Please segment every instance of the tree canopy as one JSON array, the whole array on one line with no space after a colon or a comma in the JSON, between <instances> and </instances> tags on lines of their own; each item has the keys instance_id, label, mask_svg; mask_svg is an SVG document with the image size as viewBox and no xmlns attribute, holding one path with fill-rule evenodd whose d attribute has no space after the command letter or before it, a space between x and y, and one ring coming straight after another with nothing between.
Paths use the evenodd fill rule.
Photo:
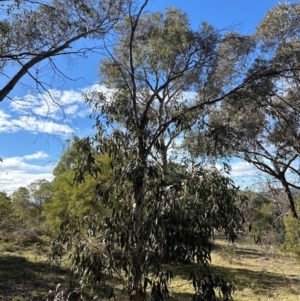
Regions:
<instances>
[{"instance_id":1,"label":"tree canopy","mask_svg":"<svg viewBox=\"0 0 300 301\"><path fill-rule=\"evenodd\" d=\"M267 13L264 19L257 27L257 32L254 37L257 42L256 50L259 54L254 60L253 65L248 69L248 73L254 72L252 83L243 87L234 93L226 97L219 106L207 114L205 124L194 128L186 141L187 148L197 157L209 156L210 158L231 157L238 157L252 164L260 171L272 177L281 185L285 192L288 204L295 218L299 217L290 188L300 189L299 180L299 133L299 115L300 111L298 94L299 86L299 56L297 51L299 42L299 16L300 7L299 3L283 3L277 5ZM257 72L261 74L267 72L265 77L257 77ZM282 70L281 74L276 74L278 69Z\"/></svg>"}]
</instances>

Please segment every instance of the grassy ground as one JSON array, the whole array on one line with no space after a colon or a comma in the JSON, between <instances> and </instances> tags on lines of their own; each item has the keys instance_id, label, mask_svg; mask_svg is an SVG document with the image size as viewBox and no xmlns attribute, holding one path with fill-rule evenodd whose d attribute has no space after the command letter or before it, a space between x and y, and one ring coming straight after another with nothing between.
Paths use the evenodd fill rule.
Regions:
<instances>
[{"instance_id":1,"label":"grassy ground","mask_svg":"<svg viewBox=\"0 0 300 301\"><path fill-rule=\"evenodd\" d=\"M291 301L300 300L300 261L295 257L284 254L275 248L241 242L230 246L226 243L222 241L217 241L212 256L212 268L214 272L220 274L227 280L233 283L235 287L235 292L233 296L235 301L276 301ZM192 291L191 284L184 282L189 276L191 266L181 266L176 269L177 276L172 284L175 300L182 301L188 300Z\"/></svg>"},{"instance_id":2,"label":"grassy ground","mask_svg":"<svg viewBox=\"0 0 300 301\"><path fill-rule=\"evenodd\" d=\"M46 246L40 244L23 247L18 246L11 243L0 243L0 300L15 301L37 301L46 300L48 295L49 290L55 288L58 283L63 281L67 271L60 267L51 267L47 262L47 250Z\"/></svg>"},{"instance_id":3,"label":"grassy ground","mask_svg":"<svg viewBox=\"0 0 300 301\"><path fill-rule=\"evenodd\" d=\"M216 245L213 251L212 266L214 272L221 274L235 285L236 290L233 296L235 301L262 301L266 300L291 301L300 300L300 265L299 261L296 257L284 255L275 249L243 242L239 242L232 246L228 246L225 242L220 240L216 242ZM20 248L14 244L0 243L0 300L15 301L38 301L47 299L48 291L55 288L57 283L64 281L67 270L60 267L50 267L47 263L47 246L38 244ZM185 280L189 278L192 265L179 265L172 267L174 274L177 275L171 285L171 290L173 297L173 301L188 301L193 292L191 284Z\"/></svg>"},{"instance_id":4,"label":"grassy ground","mask_svg":"<svg viewBox=\"0 0 300 301\"><path fill-rule=\"evenodd\" d=\"M263 301L267 300L290 301L300 300L300 261L295 257L284 254L274 248L238 243L230 248L223 246L219 252L215 252L213 258L213 265L215 270L229 279L234 283L236 290L233 298L237 301ZM228 258L221 255L229 253Z\"/></svg>"}]
</instances>

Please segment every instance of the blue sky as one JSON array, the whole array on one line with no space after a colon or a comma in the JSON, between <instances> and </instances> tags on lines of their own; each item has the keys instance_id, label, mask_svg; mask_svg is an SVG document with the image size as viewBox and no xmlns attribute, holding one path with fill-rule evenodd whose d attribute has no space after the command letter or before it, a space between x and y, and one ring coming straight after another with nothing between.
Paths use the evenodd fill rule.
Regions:
<instances>
[{"instance_id":1,"label":"blue sky","mask_svg":"<svg viewBox=\"0 0 300 301\"><path fill-rule=\"evenodd\" d=\"M0 105L0 156L4 160L0 165L0 189L10 193L21 186L25 186L38 179L52 180L52 171L62 152L65 140L72 135L84 136L92 133L93 122L87 118L89 110L82 100L82 94L88 88L94 86L98 83L97 66L101 58L99 54L89 54L87 59L74 59L71 63L64 59L58 59L57 64L68 76L79 79L75 81L57 81L51 82L51 88L50 92L64 109L63 111L51 101L48 94L43 91L37 92L34 85L27 76L21 82L9 95L11 99L5 99ZM184 0L152 0L148 6L148 11L163 11L167 5L180 8L189 15L192 27L197 28L203 19L219 29L235 26L241 33L251 33L255 31L255 27L264 16L268 10L275 6L278 1L268 0ZM232 174L237 182L243 186L258 172L246 163L234 160L232 164ZM47 68L41 76L42 80L47 81ZM0 86L5 84L6 78L0 77ZM79 43L93 43L85 40Z\"/></svg>"}]
</instances>

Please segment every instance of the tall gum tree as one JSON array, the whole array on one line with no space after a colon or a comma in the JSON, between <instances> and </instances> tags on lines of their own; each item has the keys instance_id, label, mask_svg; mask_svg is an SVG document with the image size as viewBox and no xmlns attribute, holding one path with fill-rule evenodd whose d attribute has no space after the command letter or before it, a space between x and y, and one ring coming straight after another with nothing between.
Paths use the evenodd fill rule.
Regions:
<instances>
[{"instance_id":1,"label":"tall gum tree","mask_svg":"<svg viewBox=\"0 0 300 301\"><path fill-rule=\"evenodd\" d=\"M93 107L96 120L97 134L93 137L87 137L80 142L83 156L77 172L78 180L86 170L93 174L101 171L101 165L97 165L93 152L108 153L112 159L113 177L110 188L103 193L99 182L97 192L97 199L112 209L100 225L92 215L83 221L93 243L77 235L73 221L66 221L61 227L60 235L54 244L54 255L60 255L63 243L68 241L70 250L74 247L72 255L74 276L84 288L105 284L107 275L113 273L124 280L123 284L128 290L128 299L136 301L145 300L148 287L152 300L163 300L169 296L168 282L173 278L172 272L163 267L163 262L197 261L197 266L191 270L190 279L195 289L194 300L231 300L232 287L220 277L209 272L210 240L215 229L225 232L229 239L234 240L242 222L242 215L238 208L241 200L233 183L215 169L205 170L198 166L191 170L187 168L184 179L169 183L166 176L169 142L187 131L197 122L201 124L206 121L207 112L220 106L223 100L256 83L261 79L284 76L290 70L286 65L263 69L255 68L256 40L253 36L243 36L234 32L222 33L204 22L197 31L190 28L187 16L177 9L168 9L165 14L159 13L150 14L144 13L148 1L143 1L141 6L130 6L128 16L116 31L113 41L107 49L107 58L100 63L100 79L111 87L112 97L108 98L102 93L94 91L87 95L87 100ZM217 288L220 292L220 297L216 293Z\"/></svg>"},{"instance_id":2,"label":"tall gum tree","mask_svg":"<svg viewBox=\"0 0 300 301\"><path fill-rule=\"evenodd\" d=\"M139 139L155 138L149 144L148 149L144 149L146 158L149 154L155 161L159 161L165 174L167 174L167 153L173 142L189 128L194 121L188 113L179 120L180 126L176 126L172 123L166 126L172 115L197 103L196 94L196 86L199 86L199 76L208 77L216 58L214 49L217 45L219 36L217 31L207 24L203 24L203 28L198 32L190 30L188 16L174 8L168 8L165 15L161 13L147 14L139 20L134 33L130 31L132 19L128 18L119 28L120 39L117 43L112 56L101 62L100 71L101 82L116 92L113 97L115 112L110 112L118 122L122 122L129 131L134 131L138 121L140 128ZM131 97L138 100L128 107L128 101ZM132 121L132 108L135 112L135 117ZM132 44L129 48L128 41ZM148 132L145 136L142 132ZM203 48L204 43L207 48Z\"/></svg>"},{"instance_id":3,"label":"tall gum tree","mask_svg":"<svg viewBox=\"0 0 300 301\"><path fill-rule=\"evenodd\" d=\"M297 219L298 215L290 188L300 189L299 155L300 127L299 119L300 113L299 90L300 76L299 72L300 60L299 54L300 12L300 3L283 3L277 5L267 13L265 17L258 26L255 36L259 56L255 59L250 71L257 74L267 72L274 75L261 78L256 78L251 84L244 87L235 93L225 98L221 105L207 116L208 123L203 127L195 130L187 141L188 146L191 151L201 156L208 153L212 156L238 157L248 162L265 174L269 175L281 185L285 192L286 198L293 216ZM278 69L284 70L281 74L273 74Z\"/></svg>"}]
</instances>

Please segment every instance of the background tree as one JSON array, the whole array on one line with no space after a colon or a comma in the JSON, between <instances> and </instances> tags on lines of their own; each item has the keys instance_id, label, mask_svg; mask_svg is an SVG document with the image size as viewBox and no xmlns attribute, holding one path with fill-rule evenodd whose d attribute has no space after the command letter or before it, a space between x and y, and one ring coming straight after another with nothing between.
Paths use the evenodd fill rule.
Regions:
<instances>
[{"instance_id":1,"label":"background tree","mask_svg":"<svg viewBox=\"0 0 300 301\"><path fill-rule=\"evenodd\" d=\"M15 191L14 191L11 198L13 203L13 205L16 211L20 211L21 214L22 210L31 206L30 193L30 191L25 187L20 187Z\"/></svg>"},{"instance_id":2,"label":"background tree","mask_svg":"<svg viewBox=\"0 0 300 301\"><path fill-rule=\"evenodd\" d=\"M11 198L13 211L12 218L14 226L22 227L23 228L38 227L40 219L36 217L40 217L38 209L32 201L30 192L28 188L24 187L20 187L13 192Z\"/></svg>"},{"instance_id":3,"label":"background tree","mask_svg":"<svg viewBox=\"0 0 300 301\"><path fill-rule=\"evenodd\" d=\"M1 223L9 218L9 217L12 212L12 204L10 198L11 197L8 197L6 192L4 192L0 191L0 209L1 207L0 214L0 223Z\"/></svg>"},{"instance_id":4,"label":"background tree","mask_svg":"<svg viewBox=\"0 0 300 301\"><path fill-rule=\"evenodd\" d=\"M292 252L298 255L299 257L300 253L300 226L298 220L294 219L290 211L284 218L285 231L285 235L284 246L287 251ZM297 207L299 206L299 198L296 203Z\"/></svg>"},{"instance_id":5,"label":"background tree","mask_svg":"<svg viewBox=\"0 0 300 301\"><path fill-rule=\"evenodd\" d=\"M279 189L274 189L271 191L254 191L248 190L244 192L247 197L247 204L244 208L245 228L250 230L249 233L253 238L254 242L266 245L280 246L284 242L285 230L283 219L288 209L285 205L284 193L280 193ZM273 193L276 193L276 199L273 198Z\"/></svg>"},{"instance_id":6,"label":"background tree","mask_svg":"<svg viewBox=\"0 0 300 301\"><path fill-rule=\"evenodd\" d=\"M298 217L292 194L291 188L300 189L299 156L299 120L300 106L298 94L299 90L299 55L298 50L300 41L299 34L300 7L299 3L284 3L277 5L269 11L257 28L256 38L260 55L256 58L252 67L246 72L267 72L268 76L261 78L254 78L253 82L225 98L221 105L207 115L205 124L195 129L187 141L188 148L196 156L204 156L208 154L212 157L238 157L252 164L260 171L272 177L279 182L285 192L287 201L294 217ZM273 76L279 68L283 70L282 74Z\"/></svg>"},{"instance_id":7,"label":"background tree","mask_svg":"<svg viewBox=\"0 0 300 301\"><path fill-rule=\"evenodd\" d=\"M42 179L34 182L29 185L28 188L30 192L31 198L31 203L35 205L38 210L40 216L41 218L43 208L45 204L51 202L52 194L52 183L44 179Z\"/></svg>"},{"instance_id":8,"label":"background tree","mask_svg":"<svg viewBox=\"0 0 300 301\"><path fill-rule=\"evenodd\" d=\"M51 183L46 180L42 179L43 180L38 180L32 183L26 187L20 187L12 193L11 199L12 203L13 213L15 223L22 227L34 227L41 232L45 232L43 214L44 205L51 201L52 187Z\"/></svg>"},{"instance_id":9,"label":"background tree","mask_svg":"<svg viewBox=\"0 0 300 301\"><path fill-rule=\"evenodd\" d=\"M81 220L87 215L98 214L99 219L104 216L106 211L101 203L95 199L95 192L97 185L101 184L101 188L104 192L108 187L112 174L112 170L110 164L110 160L108 155L98 155L96 160L97 164L101 165L101 174L93 177L87 173L85 173L83 182L79 183L74 181L76 173L76 168L79 163L81 155L78 146L79 139L74 136L73 141L63 154L53 172L55 177L51 186L52 192L51 202L47 202L45 206L44 215L45 215L52 234L57 234L64 215L75 217Z\"/></svg>"},{"instance_id":10,"label":"background tree","mask_svg":"<svg viewBox=\"0 0 300 301\"><path fill-rule=\"evenodd\" d=\"M237 157L248 162L253 165L260 171L270 176L278 182L285 191L287 201L295 218L297 214L291 190L291 188L300 189L299 155L292 144L288 144L288 141L299 141L294 139L293 136L289 136L291 131L297 131L299 126L292 121L284 124L273 117L270 107L262 105L263 91L261 91L257 94L261 98L259 103L258 98L251 95L248 99L245 92L241 97L244 100L239 102L239 108L237 111L237 93L233 99L228 99L222 103L219 109L211 113L209 117L208 128L204 131L197 131L192 134L186 143L195 156L208 154L213 157ZM282 105L280 110L284 111L285 105ZM285 114L287 120L289 115ZM211 150L216 147L215 151Z\"/></svg>"}]
</instances>

